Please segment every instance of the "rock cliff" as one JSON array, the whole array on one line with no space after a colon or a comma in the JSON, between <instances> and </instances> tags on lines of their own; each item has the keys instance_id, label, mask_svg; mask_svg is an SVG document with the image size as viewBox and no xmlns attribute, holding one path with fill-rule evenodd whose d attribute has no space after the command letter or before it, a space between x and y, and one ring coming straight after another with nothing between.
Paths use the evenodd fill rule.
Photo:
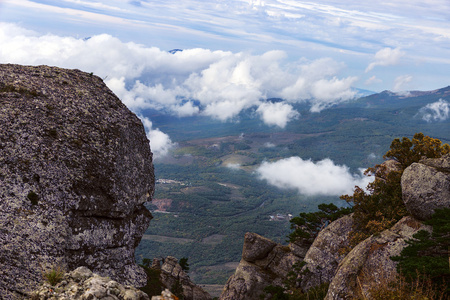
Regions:
<instances>
[{"instance_id":1,"label":"rock cliff","mask_svg":"<svg viewBox=\"0 0 450 300\"><path fill-rule=\"evenodd\" d=\"M84 266L101 275L109 277L121 283L141 286L145 284L146 274L134 262L134 251L149 223L151 215L143 204L150 200L154 187L154 176L151 150L142 124L106 86L100 78L77 70L67 70L48 66L30 67L14 65L0 65L0 267L0 292L4 299L22 297L42 280L42 274L56 267L72 270L77 267Z\"/></svg>"},{"instance_id":2,"label":"rock cliff","mask_svg":"<svg viewBox=\"0 0 450 300\"><path fill-rule=\"evenodd\" d=\"M307 252L300 255L289 251L293 245L283 246L255 234L247 233L245 237L242 259L234 275L228 280L220 299L259 299L264 294L263 289L269 285L278 285L282 286L287 274L295 262L305 263L298 276L301 289L305 291L326 282L330 283L325 300L346 299L370 299L369 290L382 282L386 282L395 277L396 273L396 263L389 258L399 255L413 235L421 230L431 231L431 227L425 225L420 221L429 219L436 209L450 207L450 154L438 159L423 159L418 163L414 163L404 171L401 182L404 202L407 209L411 215L403 218L393 226L377 235L371 236L359 244L346 255L341 254L339 250L348 244L348 235L352 227L353 220L351 215L345 216L333 222L320 232ZM391 160L383 164L387 170L397 170L397 164Z\"/></svg>"},{"instance_id":3,"label":"rock cliff","mask_svg":"<svg viewBox=\"0 0 450 300\"><path fill-rule=\"evenodd\" d=\"M184 271L178 263L178 260L173 257L169 256L164 259L164 263L162 264L161 269L160 279L163 285L170 290L171 289L178 284L180 284L182 289L183 299L188 300L211 300L212 298L209 294L200 287L192 282L189 277Z\"/></svg>"},{"instance_id":4,"label":"rock cliff","mask_svg":"<svg viewBox=\"0 0 450 300\"><path fill-rule=\"evenodd\" d=\"M420 230L429 230L429 228L412 217L405 217L389 229L384 231L377 236L372 236L360 243L348 253L340 263L331 280L327 295L325 300L340 299L350 299L367 298L367 291L377 283L385 279L393 278L396 273L396 263L390 259L390 257L399 255L402 249L407 245L406 240L411 239L414 234Z\"/></svg>"},{"instance_id":5,"label":"rock cliff","mask_svg":"<svg viewBox=\"0 0 450 300\"><path fill-rule=\"evenodd\" d=\"M404 172L401 179L402 189L402 198L409 212L415 217L421 220L428 220L437 208L450 208L450 153L445 156L437 159L424 158L417 163L411 164Z\"/></svg>"},{"instance_id":6,"label":"rock cliff","mask_svg":"<svg viewBox=\"0 0 450 300\"><path fill-rule=\"evenodd\" d=\"M261 299L260 297L264 295L263 290L267 285L282 285L284 280L294 264L302 261L309 246L291 244L288 246L283 246L254 233L246 233L244 241L243 252L242 258L234 274L228 280L220 297L221 300L256 299Z\"/></svg>"}]
</instances>

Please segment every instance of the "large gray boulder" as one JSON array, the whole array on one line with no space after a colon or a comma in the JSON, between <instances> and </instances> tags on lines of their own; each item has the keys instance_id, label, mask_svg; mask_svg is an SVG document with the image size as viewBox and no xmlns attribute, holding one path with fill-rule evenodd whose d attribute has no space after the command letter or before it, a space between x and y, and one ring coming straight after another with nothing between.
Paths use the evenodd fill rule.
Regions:
<instances>
[{"instance_id":1,"label":"large gray boulder","mask_svg":"<svg viewBox=\"0 0 450 300\"><path fill-rule=\"evenodd\" d=\"M46 66L28 67L13 65L0 65L0 283L0 293L4 299L22 297L42 280L42 274L56 267L72 270L80 266L85 266L102 276L107 276L121 283L142 286L146 283L146 276L142 269L135 264L134 251L149 223L151 215L143 204L150 200L154 187L154 176L151 151L142 123L106 86L100 78L77 70L69 70Z\"/></svg>"},{"instance_id":2,"label":"large gray boulder","mask_svg":"<svg viewBox=\"0 0 450 300\"><path fill-rule=\"evenodd\" d=\"M307 291L311 288L331 281L340 262L344 259L345 255L342 250L348 246L348 235L352 229L353 221L353 215L347 215L333 222L320 232L309 249L304 259L305 265L302 269L302 274L300 278L300 285L303 291Z\"/></svg>"},{"instance_id":3,"label":"large gray boulder","mask_svg":"<svg viewBox=\"0 0 450 300\"><path fill-rule=\"evenodd\" d=\"M412 238L414 234L421 230L431 230L430 226L426 226L412 217L404 217L391 228L384 231L376 236L372 236L363 241L350 251L340 263L330 284L326 300L367 298L368 290L378 283L388 278L394 277L396 273L396 263L390 259L390 257L399 255L403 248L407 245L406 241Z\"/></svg>"},{"instance_id":4,"label":"large gray boulder","mask_svg":"<svg viewBox=\"0 0 450 300\"><path fill-rule=\"evenodd\" d=\"M437 208L450 208L450 153L442 158L432 159L426 158L419 161L421 162L411 164L404 172L401 179L402 191L402 197L407 209L412 215L418 219L423 220L428 220Z\"/></svg>"},{"instance_id":5,"label":"large gray boulder","mask_svg":"<svg viewBox=\"0 0 450 300\"><path fill-rule=\"evenodd\" d=\"M277 286L281 286L295 263L302 261L307 249L310 245L304 245L305 249L300 245L296 245L292 244L285 246L276 243L255 233L246 233L244 241L243 252L242 258L234 274L229 278L219 299L223 300L256 299L266 296L264 292L264 288L270 285Z\"/></svg>"}]
</instances>

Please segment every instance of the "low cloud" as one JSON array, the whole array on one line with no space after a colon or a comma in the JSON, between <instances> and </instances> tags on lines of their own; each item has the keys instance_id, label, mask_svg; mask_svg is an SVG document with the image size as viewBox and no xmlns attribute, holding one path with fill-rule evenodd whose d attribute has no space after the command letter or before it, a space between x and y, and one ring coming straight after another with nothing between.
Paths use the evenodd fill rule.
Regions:
<instances>
[{"instance_id":1,"label":"low cloud","mask_svg":"<svg viewBox=\"0 0 450 300\"><path fill-rule=\"evenodd\" d=\"M289 104L279 102L275 103L267 102L269 103L264 103L259 106L256 112L261 115L262 120L268 125L277 126L281 128L285 127L287 123L293 119L297 119L300 114Z\"/></svg>"},{"instance_id":2,"label":"low cloud","mask_svg":"<svg viewBox=\"0 0 450 300\"><path fill-rule=\"evenodd\" d=\"M412 81L413 77L410 75L403 75L396 77L394 81L393 91L396 92L400 92L405 91L408 84L409 83Z\"/></svg>"},{"instance_id":3,"label":"low cloud","mask_svg":"<svg viewBox=\"0 0 450 300\"><path fill-rule=\"evenodd\" d=\"M263 162L256 171L260 179L266 180L270 184L279 188L286 189L295 189L301 194L312 196L313 195L321 195L338 196L351 193L356 185L364 188L372 180L362 174L351 174L349 168L345 166L336 165L332 160L326 159L316 162L309 160L304 160L299 157L289 157L291 158L282 159L275 162Z\"/></svg>"},{"instance_id":4,"label":"low cloud","mask_svg":"<svg viewBox=\"0 0 450 300\"><path fill-rule=\"evenodd\" d=\"M227 163L225 166L230 169L235 170L236 170L240 169L241 165L237 163Z\"/></svg>"},{"instance_id":5,"label":"low cloud","mask_svg":"<svg viewBox=\"0 0 450 300\"><path fill-rule=\"evenodd\" d=\"M395 65L399 63L401 57L405 55L405 53L398 48L393 49L388 47L380 50L375 54L374 61L368 65L368 66L365 71L366 73L372 70L374 67L379 66L384 66Z\"/></svg>"},{"instance_id":6,"label":"low cloud","mask_svg":"<svg viewBox=\"0 0 450 300\"><path fill-rule=\"evenodd\" d=\"M155 159L162 158L169 153L170 149L176 145L171 140L169 136L161 131L157 128L153 128L153 124L148 118L140 116L147 134L147 138L151 141L150 142L151 149L154 155Z\"/></svg>"},{"instance_id":7,"label":"low cloud","mask_svg":"<svg viewBox=\"0 0 450 300\"><path fill-rule=\"evenodd\" d=\"M427 122L444 121L448 119L449 118L450 108L450 103L442 99L439 99L439 101L432 103L428 104L424 107L420 109L418 114L421 118Z\"/></svg>"}]
</instances>

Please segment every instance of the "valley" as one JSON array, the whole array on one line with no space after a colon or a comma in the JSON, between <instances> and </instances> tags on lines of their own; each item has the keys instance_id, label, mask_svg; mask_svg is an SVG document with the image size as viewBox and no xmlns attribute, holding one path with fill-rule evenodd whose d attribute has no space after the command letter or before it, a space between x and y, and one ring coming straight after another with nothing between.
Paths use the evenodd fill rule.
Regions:
<instances>
[{"instance_id":1,"label":"valley","mask_svg":"<svg viewBox=\"0 0 450 300\"><path fill-rule=\"evenodd\" d=\"M144 237L136 250L136 259L170 256L189 258L190 275L194 282L202 284L223 284L234 271L230 266L235 265L240 260L244 235L248 231L257 233L278 242L284 243L290 231L288 218L274 218L278 216L297 215L301 212L315 211L319 203L331 203L346 205L338 196L304 195L293 189L280 189L259 178L256 171L263 162L273 162L284 158L297 157L314 162L329 158L336 164L347 166L352 173L357 174L359 168L366 168L381 162L393 138L406 136L411 138L416 131L440 139L445 143L450 142L449 119L437 122L426 122L419 114L421 108L440 99L449 99L449 88L431 92L413 93L407 97L386 92L365 97L312 114L305 105L298 104L294 107L300 112L300 118L290 123L283 129L265 126L250 110L242 114L238 120L222 122L203 117L178 118L154 111L147 111L146 115L151 118L155 126L168 133L177 145L167 157L155 160L156 190L153 203L147 204L154 217Z\"/></svg>"}]
</instances>

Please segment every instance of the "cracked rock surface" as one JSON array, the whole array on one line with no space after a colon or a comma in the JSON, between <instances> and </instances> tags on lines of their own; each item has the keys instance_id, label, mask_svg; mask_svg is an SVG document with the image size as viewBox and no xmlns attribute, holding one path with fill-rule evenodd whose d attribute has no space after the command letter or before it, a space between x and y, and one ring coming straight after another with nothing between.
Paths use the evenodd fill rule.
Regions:
<instances>
[{"instance_id":1,"label":"cracked rock surface","mask_svg":"<svg viewBox=\"0 0 450 300\"><path fill-rule=\"evenodd\" d=\"M30 67L15 65L0 65L0 280L0 292L5 299L23 297L42 280L42 274L55 267L71 270L83 265L102 276L108 276L120 283L141 286L145 284L146 275L134 262L134 251L149 223L151 215L143 204L151 199L154 188L154 177L152 155L142 123L106 86L100 78L84 72L44 66Z\"/></svg>"}]
</instances>

